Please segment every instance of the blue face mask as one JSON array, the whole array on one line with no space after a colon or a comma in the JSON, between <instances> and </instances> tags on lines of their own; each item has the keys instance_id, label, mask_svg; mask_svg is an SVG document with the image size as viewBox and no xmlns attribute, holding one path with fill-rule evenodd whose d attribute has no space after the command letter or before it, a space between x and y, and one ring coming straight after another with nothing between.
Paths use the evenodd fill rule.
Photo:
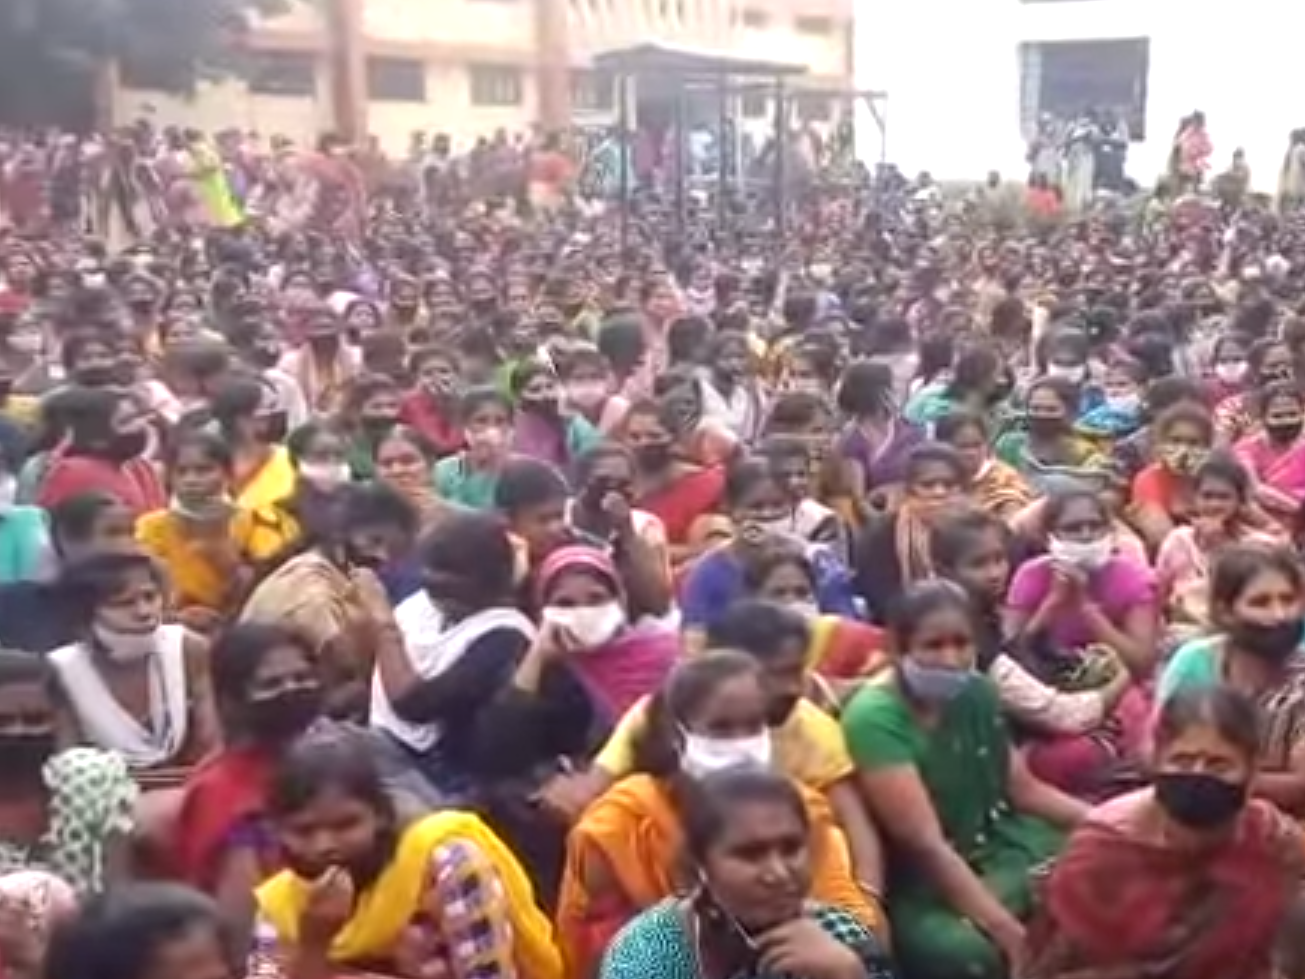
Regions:
<instances>
[{"instance_id":1,"label":"blue face mask","mask_svg":"<svg viewBox=\"0 0 1305 979\"><path fill-rule=\"evenodd\" d=\"M899 665L899 676L904 686L911 696L924 703L945 704L958 697L978 674L972 669L959 670L950 668L928 667L919 664L908 657L902 659Z\"/></svg>"}]
</instances>

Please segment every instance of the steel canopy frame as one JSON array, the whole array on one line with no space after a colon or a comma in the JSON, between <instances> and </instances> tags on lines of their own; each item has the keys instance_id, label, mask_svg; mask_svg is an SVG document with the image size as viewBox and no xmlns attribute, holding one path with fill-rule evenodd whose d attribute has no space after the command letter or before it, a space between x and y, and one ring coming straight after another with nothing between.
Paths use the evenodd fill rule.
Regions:
<instances>
[{"instance_id":1,"label":"steel canopy frame","mask_svg":"<svg viewBox=\"0 0 1305 979\"><path fill-rule=\"evenodd\" d=\"M775 97L775 130L776 146L774 176L776 187L776 227L782 241L786 214L783 141L787 118L786 79L807 73L805 65L739 57L703 49L649 42L599 53L593 59L594 66L615 76L621 163L619 170L620 214L620 238L622 254L626 253L629 232L630 178L626 155L631 148L630 111L631 79L654 76L670 77L674 85L677 165L674 169L677 229L682 232L687 218L685 191L685 145L686 93L690 87L712 87L717 93L721 124L727 121L731 77L768 77ZM724 218L727 177L722 159L718 175L718 206Z\"/></svg>"}]
</instances>

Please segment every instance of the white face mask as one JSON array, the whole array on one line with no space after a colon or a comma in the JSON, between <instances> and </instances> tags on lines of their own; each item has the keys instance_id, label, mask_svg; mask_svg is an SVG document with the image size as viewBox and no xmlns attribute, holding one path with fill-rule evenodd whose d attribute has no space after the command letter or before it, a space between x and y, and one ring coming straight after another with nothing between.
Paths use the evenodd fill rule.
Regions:
<instances>
[{"instance_id":1,"label":"white face mask","mask_svg":"<svg viewBox=\"0 0 1305 979\"><path fill-rule=\"evenodd\" d=\"M619 602L614 600L601 605L584 607L545 607L542 614L544 621L554 623L567 631L586 649L596 648L609 641L626 623L626 614Z\"/></svg>"},{"instance_id":2,"label":"white face mask","mask_svg":"<svg viewBox=\"0 0 1305 979\"><path fill-rule=\"evenodd\" d=\"M490 426L472 431L468 431L466 436L468 444L472 449L484 452L495 452L500 451L508 445L508 430L499 426Z\"/></svg>"},{"instance_id":3,"label":"white face mask","mask_svg":"<svg viewBox=\"0 0 1305 979\"><path fill-rule=\"evenodd\" d=\"M1087 368L1083 365L1065 365L1052 363L1048 365L1046 371L1047 377L1060 378L1078 384L1084 380Z\"/></svg>"},{"instance_id":4,"label":"white face mask","mask_svg":"<svg viewBox=\"0 0 1305 979\"><path fill-rule=\"evenodd\" d=\"M818 605L815 601L809 600L789 603L786 607L791 611L802 617L806 622L811 622L819 618L822 614Z\"/></svg>"},{"instance_id":5,"label":"white face mask","mask_svg":"<svg viewBox=\"0 0 1305 979\"><path fill-rule=\"evenodd\" d=\"M700 735L687 731L683 732L684 741L680 761L681 767L685 773L694 778L702 778L713 773L737 767L770 768L772 759L772 747L770 731L764 730L756 735L737 738L719 738Z\"/></svg>"},{"instance_id":6,"label":"white face mask","mask_svg":"<svg viewBox=\"0 0 1305 979\"><path fill-rule=\"evenodd\" d=\"M91 627L96 641L108 654L111 659L117 662L136 662L146 659L155 654L158 648L158 629L140 633L131 633L121 632L97 623Z\"/></svg>"},{"instance_id":7,"label":"white face mask","mask_svg":"<svg viewBox=\"0 0 1305 979\"><path fill-rule=\"evenodd\" d=\"M1138 411L1141 406L1141 397L1137 392L1127 394L1107 396L1104 403L1113 410L1121 412L1130 413Z\"/></svg>"},{"instance_id":8,"label":"white face mask","mask_svg":"<svg viewBox=\"0 0 1305 979\"><path fill-rule=\"evenodd\" d=\"M1222 382L1226 384L1234 384L1242 382L1246 374L1248 364L1244 361L1230 361L1217 363L1214 367L1215 376Z\"/></svg>"},{"instance_id":9,"label":"white face mask","mask_svg":"<svg viewBox=\"0 0 1305 979\"><path fill-rule=\"evenodd\" d=\"M608 388L605 382L599 380L595 381L586 381L574 382L566 386L566 397L570 403L583 408L593 408L602 403L608 397Z\"/></svg>"},{"instance_id":10,"label":"white face mask","mask_svg":"<svg viewBox=\"0 0 1305 979\"><path fill-rule=\"evenodd\" d=\"M1074 566L1086 571L1092 571L1101 567L1110 559L1113 547L1111 539L1107 536L1093 541L1069 541L1052 536L1049 540L1049 554L1053 560Z\"/></svg>"},{"instance_id":11,"label":"white face mask","mask_svg":"<svg viewBox=\"0 0 1305 979\"><path fill-rule=\"evenodd\" d=\"M337 463L304 461L299 467L299 475L306 481L318 490L329 491L349 482L351 477L351 472L347 463L341 462Z\"/></svg>"}]
</instances>

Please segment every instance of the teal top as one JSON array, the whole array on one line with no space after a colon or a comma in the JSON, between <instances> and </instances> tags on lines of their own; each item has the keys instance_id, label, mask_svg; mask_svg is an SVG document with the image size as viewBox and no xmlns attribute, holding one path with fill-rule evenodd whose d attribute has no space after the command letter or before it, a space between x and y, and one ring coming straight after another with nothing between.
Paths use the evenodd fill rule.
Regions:
<instances>
[{"instance_id":1,"label":"teal top","mask_svg":"<svg viewBox=\"0 0 1305 979\"><path fill-rule=\"evenodd\" d=\"M1157 702L1162 704L1179 691L1212 687L1220 682L1222 655L1224 638L1221 634L1197 638L1182 644L1170 657L1160 674L1157 686Z\"/></svg>"},{"instance_id":2,"label":"teal top","mask_svg":"<svg viewBox=\"0 0 1305 979\"><path fill-rule=\"evenodd\" d=\"M19 505L0 510L0 583L37 579L44 572L51 569L53 563L46 514L41 507Z\"/></svg>"},{"instance_id":3,"label":"teal top","mask_svg":"<svg viewBox=\"0 0 1305 979\"><path fill-rule=\"evenodd\" d=\"M460 452L438 461L434 468L434 479L438 495L444 500L477 510L492 510L495 506L495 494L499 477L498 470L474 470L468 463L464 453Z\"/></svg>"}]
</instances>

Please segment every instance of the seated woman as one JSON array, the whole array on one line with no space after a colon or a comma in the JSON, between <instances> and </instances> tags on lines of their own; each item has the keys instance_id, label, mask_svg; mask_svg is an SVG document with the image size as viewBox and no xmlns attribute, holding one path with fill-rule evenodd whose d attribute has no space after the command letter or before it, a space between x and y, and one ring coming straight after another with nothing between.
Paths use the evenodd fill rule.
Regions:
<instances>
[{"instance_id":1,"label":"seated woman","mask_svg":"<svg viewBox=\"0 0 1305 979\"><path fill-rule=\"evenodd\" d=\"M838 386L838 408L849 421L835 443L835 453L843 464L844 482L849 493L864 504L863 512L890 510L900 491L909 457L913 449L925 440L923 429L898 415L891 368L885 364L866 360L856 362L846 368Z\"/></svg>"},{"instance_id":2,"label":"seated woman","mask_svg":"<svg viewBox=\"0 0 1305 979\"><path fill-rule=\"evenodd\" d=\"M1127 438L1142 426L1142 393L1147 383L1146 371L1141 363L1120 354L1107 363L1102 381L1103 398L1100 403L1082 413L1074 427L1078 434L1107 449L1117 440Z\"/></svg>"},{"instance_id":3,"label":"seated woman","mask_svg":"<svg viewBox=\"0 0 1305 979\"><path fill-rule=\"evenodd\" d=\"M89 557L65 570L60 581L70 598L69 614L82 638L49 654L65 708L61 718L61 744L88 744L119 754L139 780L168 782L218 744L219 729L210 682L207 642L178 625L163 624L165 582L152 560L144 554L106 553Z\"/></svg>"},{"instance_id":4,"label":"seated woman","mask_svg":"<svg viewBox=\"0 0 1305 979\"><path fill-rule=\"evenodd\" d=\"M1027 393L1025 429L1010 432L998 438L994 448L996 457L1016 469L1035 490L1042 492L1073 485L1085 479L1092 479L1092 472L1105 467L1105 459L1093 444L1076 433L1074 427L1080 400L1079 388L1067 379L1048 376L1035 381Z\"/></svg>"},{"instance_id":5,"label":"seated woman","mask_svg":"<svg viewBox=\"0 0 1305 979\"><path fill-rule=\"evenodd\" d=\"M465 392L459 401L457 417L465 435L466 447L440 459L434 468L435 489L441 498L471 509L487 510L493 508L498 476L503 466L512 455L511 444L513 421L512 405L505 395L495 387L476 387Z\"/></svg>"},{"instance_id":6,"label":"seated woman","mask_svg":"<svg viewBox=\"0 0 1305 979\"><path fill-rule=\"evenodd\" d=\"M930 424L957 410L971 410L991 419L1011 392L1012 381L1009 370L993 343L974 342L959 352L950 376L918 389L907 401L902 411L903 418L910 423L922 426Z\"/></svg>"},{"instance_id":7,"label":"seated woman","mask_svg":"<svg viewBox=\"0 0 1305 979\"><path fill-rule=\"evenodd\" d=\"M816 499L818 470L809 447L802 438L794 436L770 436L762 443L759 454L767 463L776 481L784 492L789 514L786 527L782 528L786 534L809 544L820 544L843 561L847 560L848 544L846 528L838 512Z\"/></svg>"},{"instance_id":8,"label":"seated woman","mask_svg":"<svg viewBox=\"0 0 1305 979\"><path fill-rule=\"evenodd\" d=\"M407 500L417 514L421 530L427 530L456 509L455 505L441 498L436 490L432 469L438 459L435 448L415 429L400 425L390 429L374 443L373 463L377 479L395 490Z\"/></svg>"},{"instance_id":9,"label":"seated woman","mask_svg":"<svg viewBox=\"0 0 1305 979\"><path fill-rule=\"evenodd\" d=\"M658 690L681 651L678 633L659 623L631 626L621 577L611 557L596 548L572 544L556 550L544 560L534 580L541 621L559 626L584 653L566 660L566 666L585 687L608 728L615 724L635 702Z\"/></svg>"},{"instance_id":10,"label":"seated woman","mask_svg":"<svg viewBox=\"0 0 1305 979\"><path fill-rule=\"evenodd\" d=\"M222 635L212 650L212 682L225 737L223 748L203 761L188 777L173 834L177 871L186 881L217 898L229 923L245 928L253 924L253 888L284 866L266 819L267 796L274 771L289 744L320 717L321 697L311 646L296 633L278 625L238 624Z\"/></svg>"},{"instance_id":11,"label":"seated woman","mask_svg":"<svg viewBox=\"0 0 1305 979\"><path fill-rule=\"evenodd\" d=\"M688 567L680 597L680 605L687 646L691 652L701 648L703 636L717 618L743 591L744 566L753 552L779 541L789 540L794 549L806 551L799 540L790 536L791 516L783 489L765 459L749 458L734 464L729 470L726 487L730 537L726 542L704 553ZM848 575L835 556L827 552L813 555L813 561L819 561L823 578L817 599L823 611L854 617L857 612L847 583Z\"/></svg>"},{"instance_id":12,"label":"seated woman","mask_svg":"<svg viewBox=\"0 0 1305 979\"><path fill-rule=\"evenodd\" d=\"M1192 523L1175 528L1167 535L1158 552L1155 567L1161 603L1169 639L1189 639L1205 633L1212 628L1209 605L1211 555L1225 545L1239 543L1272 544L1276 538L1253 528L1251 508L1251 481L1245 468L1230 455L1216 452L1194 474L1194 502Z\"/></svg>"},{"instance_id":13,"label":"seated woman","mask_svg":"<svg viewBox=\"0 0 1305 979\"><path fill-rule=\"evenodd\" d=\"M906 465L904 497L898 510L867 526L854 546L853 562L856 592L864 601L871 621L882 624L902 592L913 583L930 578L933 572L929 543L930 527L935 520L958 502L968 487L969 470L961 456L952 447L939 443L925 443L912 451Z\"/></svg>"},{"instance_id":14,"label":"seated woman","mask_svg":"<svg viewBox=\"0 0 1305 979\"><path fill-rule=\"evenodd\" d=\"M254 528L254 513L236 506L229 492L232 475L232 457L228 445L219 435L203 430L182 431L167 443L164 458L165 472L172 495L169 507L142 516L136 523L136 538L141 548L164 566L171 586L172 606L179 621L198 632L212 632L238 607L253 579L249 547Z\"/></svg>"},{"instance_id":15,"label":"seated woman","mask_svg":"<svg viewBox=\"0 0 1305 979\"><path fill-rule=\"evenodd\" d=\"M947 581L913 587L897 603L890 637L900 655L888 682L865 685L844 711L842 724L858 769L863 799L887 838L890 861L887 893L896 959L911 979L951 979L962 975L982 979L1007 975L1003 960L1017 968L1024 956L1025 932L1021 920L1032 908L1030 871L1057 851L1063 839L1055 826L1068 827L1080 821L1087 807L1033 777L1010 745L995 687L976 673L976 636L969 601L961 590Z\"/></svg>"},{"instance_id":16,"label":"seated woman","mask_svg":"<svg viewBox=\"0 0 1305 979\"><path fill-rule=\"evenodd\" d=\"M217 433L229 446L232 459L231 490L241 508L256 512L272 507L294 495L297 472L289 447L285 444L290 425L288 408L280 396L274 382L263 377L233 376L219 384L211 399L211 414L219 429Z\"/></svg>"},{"instance_id":17,"label":"seated woman","mask_svg":"<svg viewBox=\"0 0 1305 979\"><path fill-rule=\"evenodd\" d=\"M121 755L88 747L58 748L54 674L47 660L25 653L0 650L0 816L0 891L19 872L45 871L80 895L97 892L122 882L127 877L134 808L138 792Z\"/></svg>"},{"instance_id":18,"label":"seated woman","mask_svg":"<svg viewBox=\"0 0 1305 979\"><path fill-rule=\"evenodd\" d=\"M279 979L364 973L409 979L424 979L438 961L449 976L562 978L561 962L548 920L538 908L529 879L509 849L475 814L449 810L405 822L385 791L373 754L362 733L342 732L303 739L288 751L271 785L267 810L289 867L257 888L258 917L247 970L248 979Z\"/></svg>"},{"instance_id":19,"label":"seated woman","mask_svg":"<svg viewBox=\"0 0 1305 979\"><path fill-rule=\"evenodd\" d=\"M368 373L351 379L341 411L336 419L347 434L347 460L353 480L369 480L375 477L375 455L378 442L399 423L402 392L397 380L386 375Z\"/></svg>"},{"instance_id":20,"label":"seated woman","mask_svg":"<svg viewBox=\"0 0 1305 979\"><path fill-rule=\"evenodd\" d=\"M1254 501L1281 526L1288 525L1305 500L1305 399L1294 381L1276 381L1258 393L1258 429L1235 444L1234 451L1239 460L1255 478Z\"/></svg>"},{"instance_id":21,"label":"seated woman","mask_svg":"<svg viewBox=\"0 0 1305 979\"><path fill-rule=\"evenodd\" d=\"M666 532L672 566L676 567L700 552L704 543L695 531L700 520L718 512L724 490L724 471L718 466L704 468L683 460L674 434L676 422L668 405L655 401L636 401L629 409L619 432L621 440L631 451L636 464L634 505L660 520Z\"/></svg>"},{"instance_id":22,"label":"seated woman","mask_svg":"<svg viewBox=\"0 0 1305 979\"><path fill-rule=\"evenodd\" d=\"M559 934L571 976L590 977L604 948L632 917L674 894L684 883L667 855L677 852L682 842L681 801L692 793L694 781L733 767L770 768L774 751L767 723L767 700L756 662L740 652L714 652L679 665L649 706L646 727L634 747L636 770L589 805L567 840L567 859L558 911ZM847 909L865 926L876 929L884 923L874 895L857 888L845 848L824 798L794 783L811 822L813 897Z\"/></svg>"},{"instance_id":23,"label":"seated woman","mask_svg":"<svg viewBox=\"0 0 1305 979\"><path fill-rule=\"evenodd\" d=\"M1264 717L1255 793L1297 816L1305 816L1305 650L1301 649L1305 631L1305 572L1298 557L1288 549L1243 544L1225 547L1215 559L1211 576L1211 615L1218 634L1184 643L1171 657L1160 676L1157 695L1162 704L1179 691L1225 684L1256 700Z\"/></svg>"},{"instance_id":24,"label":"seated woman","mask_svg":"<svg viewBox=\"0 0 1305 979\"><path fill-rule=\"evenodd\" d=\"M1116 654L1106 649L1092 660L1093 677L1081 677L1072 690L1063 690L1031 670L1009 648L1002 621L1010 575L1009 530L997 517L979 511L951 516L937 528L933 538L934 561L940 576L960 584L969 596L976 615L978 632L978 667L995 683L1004 711L1030 743L1025 755L1034 774L1080 798L1094 798L1114 791L1125 777L1136 778L1151 710L1150 703Z\"/></svg>"},{"instance_id":25,"label":"seated woman","mask_svg":"<svg viewBox=\"0 0 1305 979\"><path fill-rule=\"evenodd\" d=\"M705 973L699 961L718 963L719 974L753 979L760 975L781 974L799 979L835 976L862 979L888 979L891 974L880 939L846 907L820 902L813 881L816 857L811 844L812 822L804 801L791 782L770 773L745 767L707 776L685 802L681 818L694 887L685 897L669 896L633 917L607 948L597 972L598 979L641 979L652 974L667 979L700 979ZM762 860L770 860L783 872L765 878L769 885L758 890L744 882L763 879ZM589 979L595 972L573 971L575 979Z\"/></svg>"},{"instance_id":26,"label":"seated woman","mask_svg":"<svg viewBox=\"0 0 1305 979\"><path fill-rule=\"evenodd\" d=\"M1264 800L1247 798L1258 775L1258 717L1252 701L1225 687L1180 692L1162 708L1155 733L1154 784L1095 808L1069 838L1042 887L1038 911L1029 933L1029 957L1021 974L1036 979L1063 979L1091 975L1163 975L1181 979L1221 976L1268 976L1278 929L1297 898L1304 865L1300 827Z\"/></svg>"},{"instance_id":27,"label":"seated woman","mask_svg":"<svg viewBox=\"0 0 1305 979\"><path fill-rule=\"evenodd\" d=\"M1220 444L1235 444L1255 432L1258 419L1255 403L1256 393L1269 384L1289 380L1295 372L1295 356L1290 346L1281 340L1267 337L1254 341L1246 352L1241 390L1229 395L1213 407L1213 421Z\"/></svg>"},{"instance_id":28,"label":"seated woman","mask_svg":"<svg viewBox=\"0 0 1305 979\"><path fill-rule=\"evenodd\" d=\"M987 424L982 415L968 411L959 411L943 416L935 425L935 437L941 442L954 448L964 461L969 473L970 496L979 507L1003 519L1012 517L1027 507L1034 498L1033 492L1017 469L992 455Z\"/></svg>"},{"instance_id":29,"label":"seated woman","mask_svg":"<svg viewBox=\"0 0 1305 979\"><path fill-rule=\"evenodd\" d=\"M325 525L256 583L243 607L239 621L279 624L299 631L312 646L324 686L325 710L329 717L364 717L373 663L376 630L391 614L389 601L378 575L372 569L384 570L399 555L405 554L417 527L416 516L403 498L384 485L345 486L338 494L336 508Z\"/></svg>"},{"instance_id":30,"label":"seated woman","mask_svg":"<svg viewBox=\"0 0 1305 979\"><path fill-rule=\"evenodd\" d=\"M510 388L517 405L511 448L514 452L564 468L602 439L598 431L583 415L563 414L558 380L552 365L535 359L520 363L511 373Z\"/></svg>"},{"instance_id":31,"label":"seated woman","mask_svg":"<svg viewBox=\"0 0 1305 979\"><path fill-rule=\"evenodd\" d=\"M1198 404L1181 402L1159 415L1152 425L1152 441L1154 460L1137 474L1132 482L1130 519L1150 549L1158 548L1173 528L1190 521L1194 507L1194 475L1209 456L1214 440L1213 424L1208 411Z\"/></svg>"},{"instance_id":32,"label":"seated woman","mask_svg":"<svg viewBox=\"0 0 1305 979\"><path fill-rule=\"evenodd\" d=\"M1035 657L1046 660L1048 668L1075 670L1093 647L1106 646L1116 653L1135 677L1148 677L1156 664L1155 644L1159 627L1155 578L1148 566L1113 551L1107 508L1099 497L1083 490L1052 495L1045 506L1045 520L1049 538L1048 554L1026 562L1015 571L1007 598L1005 633Z\"/></svg>"},{"instance_id":33,"label":"seated woman","mask_svg":"<svg viewBox=\"0 0 1305 979\"><path fill-rule=\"evenodd\" d=\"M239 979L244 973L233 964L226 926L217 907L207 897L176 884L132 883L90 898L52 935L42 966L27 974L57 976L61 979L101 979L108 975L124 979L149 979L156 976L185 974L196 979Z\"/></svg>"},{"instance_id":34,"label":"seated woman","mask_svg":"<svg viewBox=\"0 0 1305 979\"><path fill-rule=\"evenodd\" d=\"M810 637L805 654L805 667L816 681L858 681L878 671L887 663L881 630L874 626L845 616L821 613L816 597L818 582L811 560L803 551L781 540L751 552L744 562L744 595L777 604L797 614L807 625ZM821 698L835 692L825 682L816 682ZM733 611L738 601L716 623L734 618ZM818 692L812 688L809 697Z\"/></svg>"}]
</instances>

